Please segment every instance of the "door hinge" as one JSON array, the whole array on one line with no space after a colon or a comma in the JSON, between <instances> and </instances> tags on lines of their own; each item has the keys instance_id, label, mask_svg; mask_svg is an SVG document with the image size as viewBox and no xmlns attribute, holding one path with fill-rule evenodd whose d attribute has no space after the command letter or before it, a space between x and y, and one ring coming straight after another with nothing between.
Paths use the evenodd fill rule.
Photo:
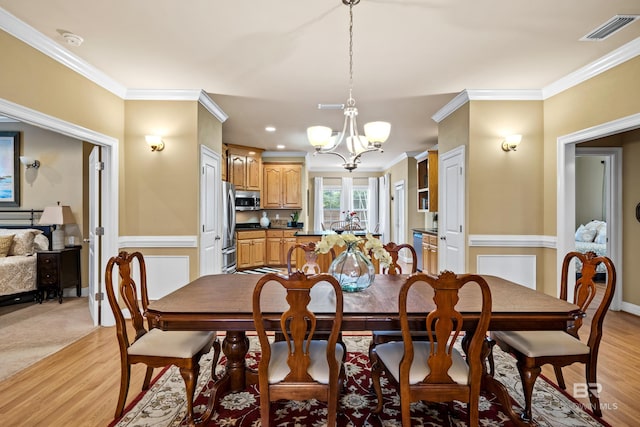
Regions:
<instances>
[{"instance_id":1,"label":"door hinge","mask_svg":"<svg viewBox=\"0 0 640 427\"><path fill-rule=\"evenodd\" d=\"M105 166L104 162L100 161L101 162L96 162L96 170L99 171L103 171L105 167Z\"/></svg>"},{"instance_id":2,"label":"door hinge","mask_svg":"<svg viewBox=\"0 0 640 427\"><path fill-rule=\"evenodd\" d=\"M101 292L97 293L95 293L94 297L95 301L103 301L104 299L104 294Z\"/></svg>"},{"instance_id":3,"label":"door hinge","mask_svg":"<svg viewBox=\"0 0 640 427\"><path fill-rule=\"evenodd\" d=\"M95 235L103 236L104 234L104 227L96 227L95 230Z\"/></svg>"},{"instance_id":4,"label":"door hinge","mask_svg":"<svg viewBox=\"0 0 640 427\"><path fill-rule=\"evenodd\" d=\"M462 232L462 227L460 224L459 229L459 231Z\"/></svg>"}]
</instances>

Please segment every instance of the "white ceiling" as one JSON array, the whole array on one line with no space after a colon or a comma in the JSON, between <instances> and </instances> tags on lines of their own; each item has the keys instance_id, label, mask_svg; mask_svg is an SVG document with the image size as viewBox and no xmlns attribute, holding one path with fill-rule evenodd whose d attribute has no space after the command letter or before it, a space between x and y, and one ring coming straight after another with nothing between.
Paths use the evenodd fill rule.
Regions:
<instances>
[{"instance_id":1,"label":"white ceiling","mask_svg":"<svg viewBox=\"0 0 640 427\"><path fill-rule=\"evenodd\" d=\"M306 138L306 127L321 123L339 131L344 120L341 111L317 110L317 103L345 103L348 93L348 8L339 0L108 0L0 0L0 7L128 88L160 90L203 89L230 117L223 125L224 142L276 150L276 144L284 144L287 151L311 151ZM540 0L527 2L508 0L362 0L354 9L354 94L359 110L360 130L367 121L384 120L392 122L391 136L385 145L385 153L364 154L360 170L381 170L404 153L422 152L437 142L437 125L431 117L464 89L509 90L540 90L640 36L640 19L601 42L580 42L580 38L617 14L640 14L640 0ZM312 171L340 165L336 156L316 156L311 159ZM59 30L71 31L85 39L79 47L67 45ZM272 135L264 131L267 124L278 128Z\"/></svg>"}]
</instances>

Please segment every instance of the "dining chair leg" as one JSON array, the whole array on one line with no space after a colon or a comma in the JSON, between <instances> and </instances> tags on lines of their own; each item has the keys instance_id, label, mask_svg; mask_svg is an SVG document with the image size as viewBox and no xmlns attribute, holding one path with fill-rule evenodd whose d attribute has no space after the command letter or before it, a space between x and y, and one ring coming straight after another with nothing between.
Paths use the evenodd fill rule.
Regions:
<instances>
[{"instance_id":1,"label":"dining chair leg","mask_svg":"<svg viewBox=\"0 0 640 427\"><path fill-rule=\"evenodd\" d=\"M153 367L149 366L147 366L145 376L143 383L142 390L148 390L149 388L153 373L154 369Z\"/></svg>"},{"instance_id":2,"label":"dining chair leg","mask_svg":"<svg viewBox=\"0 0 640 427\"><path fill-rule=\"evenodd\" d=\"M211 376L212 380L216 380L217 378L215 371L218 363L221 352L221 345L218 339L216 339L213 343L214 353L212 363L211 372Z\"/></svg>"},{"instance_id":3,"label":"dining chair leg","mask_svg":"<svg viewBox=\"0 0 640 427\"><path fill-rule=\"evenodd\" d=\"M554 366L554 370L558 387L564 390L566 389L566 385L563 376L561 367L557 366Z\"/></svg>"},{"instance_id":4,"label":"dining chair leg","mask_svg":"<svg viewBox=\"0 0 640 427\"><path fill-rule=\"evenodd\" d=\"M131 366L128 364L123 364L121 367L121 378L119 396L117 404L114 418L118 418L122 415L127 395L130 381L130 374Z\"/></svg>"},{"instance_id":5,"label":"dining chair leg","mask_svg":"<svg viewBox=\"0 0 640 427\"><path fill-rule=\"evenodd\" d=\"M180 373L185 383L186 397L187 411L185 421L188 426L195 426L193 407L193 403L195 392L196 385L199 373L199 364L196 360L191 368L180 368Z\"/></svg>"},{"instance_id":6,"label":"dining chair leg","mask_svg":"<svg viewBox=\"0 0 640 427\"><path fill-rule=\"evenodd\" d=\"M586 376L588 387L588 392L591 405L593 413L598 417L602 417L602 413L599 399L597 387L594 391L594 387L598 386L597 381L596 375L597 369L597 361L591 361L586 363L585 366Z\"/></svg>"},{"instance_id":7,"label":"dining chair leg","mask_svg":"<svg viewBox=\"0 0 640 427\"><path fill-rule=\"evenodd\" d=\"M383 405L383 398L381 385L380 378L382 370L381 364L374 349L371 354L370 360L371 364L371 373L372 383L377 399L377 403L376 408L372 411L375 413L380 413L382 409Z\"/></svg>"},{"instance_id":8,"label":"dining chair leg","mask_svg":"<svg viewBox=\"0 0 640 427\"><path fill-rule=\"evenodd\" d=\"M521 417L527 421L532 421L532 397L534 385L537 378L541 372L541 368L537 366L528 366L522 361L518 359L517 365L520 375L522 383L525 402L525 407Z\"/></svg>"}]
</instances>

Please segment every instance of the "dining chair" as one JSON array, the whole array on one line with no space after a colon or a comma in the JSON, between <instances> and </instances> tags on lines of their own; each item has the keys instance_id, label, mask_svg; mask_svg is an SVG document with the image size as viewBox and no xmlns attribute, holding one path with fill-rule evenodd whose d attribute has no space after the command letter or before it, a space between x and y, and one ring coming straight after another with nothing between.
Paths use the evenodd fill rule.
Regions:
<instances>
[{"instance_id":1,"label":"dining chair","mask_svg":"<svg viewBox=\"0 0 640 427\"><path fill-rule=\"evenodd\" d=\"M479 424L479 408L480 388L484 369L483 346L491 315L491 295L488 283L479 275L459 275L445 270L437 277L421 273L409 276L399 291L399 315L403 341L379 344L373 349L372 368L372 380L377 397L377 406L373 412L379 413L384 405L381 384L381 373L387 372L390 382L399 388L402 426L411 426L410 404L415 401L444 402L455 400L466 402L470 427ZM433 289L435 308L426 315L425 322L429 340L414 342L408 319L408 301L414 301L418 296L411 292L414 285L429 286ZM463 324L462 315L455 308L459 298L459 289L472 283L480 289L481 307L474 330L465 331L462 347L466 352L466 358L453 346L461 333Z\"/></svg>"},{"instance_id":2,"label":"dining chair","mask_svg":"<svg viewBox=\"0 0 640 427\"><path fill-rule=\"evenodd\" d=\"M335 426L336 422L339 397L345 374L343 362L344 350L337 342L342 323L343 309L343 295L338 281L328 273L308 276L298 270L287 277L274 274L266 274L259 279L253 293L253 317L262 352L258 367L258 381L260 396L261 426L266 427L270 426L270 407L272 402L282 399L302 400L315 399L327 402L327 426ZM309 309L312 289L321 284L318 292L326 293L323 303L327 304L328 311L322 313L321 320L326 327L330 326L330 333L327 340L316 340L316 335L319 318ZM273 295L281 295L281 288L286 292L286 310L276 314L267 314L272 312L268 305L273 304ZM285 340L272 342L269 340L268 331L282 334Z\"/></svg>"},{"instance_id":3,"label":"dining chair","mask_svg":"<svg viewBox=\"0 0 640 427\"><path fill-rule=\"evenodd\" d=\"M384 249L389 253L392 262L386 267L382 268L382 274L388 274L393 275L407 273L417 273L417 255L413 246L407 243L404 243L399 245L393 242L389 242L383 245ZM372 349L378 344L394 341L402 341L402 335L400 331L388 330L373 330L369 350L369 354L371 358ZM399 262L399 254L402 249L408 250L412 259L411 270L404 272ZM426 339L426 333L420 332L413 332L414 339Z\"/></svg>"},{"instance_id":4,"label":"dining chair","mask_svg":"<svg viewBox=\"0 0 640 427\"><path fill-rule=\"evenodd\" d=\"M149 303L147 288L145 260L140 252L129 253L122 251L117 256L111 257L106 266L105 285L108 300L115 317L116 331L120 351L121 371L120 391L114 418L119 418L122 414L130 382L131 365L141 363L147 365L142 390L148 390L154 368L174 365L178 367L184 380L187 398L187 413L184 421L190 426L195 425L193 410L193 400L200 368L199 364L200 358L214 348L211 375L215 379L215 371L221 348L215 332L187 331L165 331L153 328L146 329L144 323L145 314ZM136 335L130 339L126 320L116 294L116 289L121 300L130 313L132 325ZM139 285L142 310L139 303L136 281L132 275L135 260L139 268ZM118 268L119 281L115 285L113 269Z\"/></svg>"},{"instance_id":5,"label":"dining chair","mask_svg":"<svg viewBox=\"0 0 640 427\"><path fill-rule=\"evenodd\" d=\"M522 417L526 420L532 420L532 395L535 382L541 371L541 366L548 364L553 365L559 388L566 388L561 368L576 362L584 363L590 401L594 415L602 416L597 390L592 387L597 387L597 365L598 351L603 333L603 322L613 297L616 280L616 271L612 262L607 256L598 256L593 252L582 253L578 252L569 252L564 258L562 269L560 299L567 300L568 294L568 277L570 264L576 257L583 263L580 277L575 281L573 302L580 307L583 317L579 317L564 331L493 331L490 338L503 350L514 355L517 360L517 365L522 381L525 405ZM592 317L588 340L584 343L579 337L578 333L589 305L593 301L597 291L597 285L594 280L597 266L601 263L606 267L606 277L603 297ZM489 373L493 375L492 366Z\"/></svg>"},{"instance_id":6,"label":"dining chair","mask_svg":"<svg viewBox=\"0 0 640 427\"><path fill-rule=\"evenodd\" d=\"M299 270L308 275L313 274L318 274L322 272L319 264L318 263L318 253L315 252L316 248L316 242L309 242L307 243L297 243L289 248L287 255L287 269L289 275L296 270L292 264L292 255L298 248L304 251L305 262ZM330 252L331 260L335 259L335 250L331 247Z\"/></svg>"}]
</instances>

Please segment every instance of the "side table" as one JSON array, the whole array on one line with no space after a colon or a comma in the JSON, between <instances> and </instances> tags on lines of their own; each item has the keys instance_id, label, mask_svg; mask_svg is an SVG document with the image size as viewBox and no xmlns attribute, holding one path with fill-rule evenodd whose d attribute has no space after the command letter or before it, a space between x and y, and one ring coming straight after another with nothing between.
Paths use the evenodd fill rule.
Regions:
<instances>
[{"instance_id":1,"label":"side table","mask_svg":"<svg viewBox=\"0 0 640 427\"><path fill-rule=\"evenodd\" d=\"M77 297L81 297L81 277L80 260L81 246L71 246L60 250L40 251L37 252L37 285L38 289L37 298L39 303L49 296L51 291L61 304L62 302L63 288L70 286L76 286Z\"/></svg>"}]
</instances>

